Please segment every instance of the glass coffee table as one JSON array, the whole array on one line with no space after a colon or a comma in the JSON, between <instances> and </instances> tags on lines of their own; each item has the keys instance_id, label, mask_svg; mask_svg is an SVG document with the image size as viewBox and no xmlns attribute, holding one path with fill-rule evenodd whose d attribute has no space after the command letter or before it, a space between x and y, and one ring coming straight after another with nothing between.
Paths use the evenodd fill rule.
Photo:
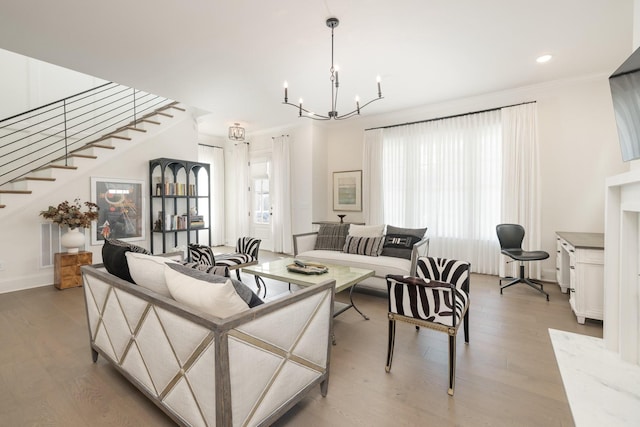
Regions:
<instances>
[{"instance_id":1,"label":"glass coffee table","mask_svg":"<svg viewBox=\"0 0 640 427\"><path fill-rule=\"evenodd\" d=\"M286 258L242 268L243 272L259 277L267 278L301 286L309 286L323 282L327 280L336 280L335 293L350 289L349 295L350 303L335 302L334 313L334 317L353 307L364 319L370 320L354 303L352 297L353 291L357 284L365 279L374 275L374 271L370 270L338 265L326 264L322 264L328 268L328 272L320 274L307 274L288 271L287 266L294 263L294 258Z\"/></svg>"}]
</instances>

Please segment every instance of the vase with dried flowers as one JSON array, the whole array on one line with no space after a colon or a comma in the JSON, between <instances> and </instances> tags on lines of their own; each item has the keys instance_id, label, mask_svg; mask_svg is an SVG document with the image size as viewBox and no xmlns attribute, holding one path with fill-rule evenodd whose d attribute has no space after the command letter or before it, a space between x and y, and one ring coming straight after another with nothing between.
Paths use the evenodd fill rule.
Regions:
<instances>
[{"instance_id":1,"label":"vase with dried flowers","mask_svg":"<svg viewBox=\"0 0 640 427\"><path fill-rule=\"evenodd\" d=\"M74 253L78 252L78 248L84 244L85 237L84 233L80 233L79 228L89 228L92 221L97 220L99 207L95 203L87 202L81 203L77 197L72 204L65 200L57 206L51 206L46 210L40 212L40 215L56 224L69 227L69 231L61 236L61 245L66 248L68 253ZM83 212L83 204L86 209Z\"/></svg>"}]
</instances>

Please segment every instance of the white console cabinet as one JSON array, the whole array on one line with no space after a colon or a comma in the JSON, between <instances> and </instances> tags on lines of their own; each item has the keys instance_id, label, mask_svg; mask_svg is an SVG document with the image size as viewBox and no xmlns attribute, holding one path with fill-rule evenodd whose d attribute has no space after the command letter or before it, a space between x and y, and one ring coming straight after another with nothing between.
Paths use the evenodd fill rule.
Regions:
<instances>
[{"instance_id":1,"label":"white console cabinet","mask_svg":"<svg viewBox=\"0 0 640 427\"><path fill-rule=\"evenodd\" d=\"M563 293L570 291L569 303L577 318L578 323L584 324L586 318L603 320L604 259L604 234L598 233L556 232L557 240L556 266L558 283Z\"/></svg>"}]
</instances>

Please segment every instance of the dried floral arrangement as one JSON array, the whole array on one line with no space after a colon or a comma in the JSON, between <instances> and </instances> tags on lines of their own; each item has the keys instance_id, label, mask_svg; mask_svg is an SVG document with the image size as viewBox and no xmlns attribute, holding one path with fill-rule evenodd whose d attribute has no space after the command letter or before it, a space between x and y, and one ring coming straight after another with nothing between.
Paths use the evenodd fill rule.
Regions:
<instances>
[{"instance_id":1,"label":"dried floral arrangement","mask_svg":"<svg viewBox=\"0 0 640 427\"><path fill-rule=\"evenodd\" d=\"M98 212L99 208L97 204L90 202L85 202L81 204L80 199L75 199L73 203L70 203L66 200L57 206L50 206L47 210L39 212L41 216L57 224L67 226L70 228L90 228L91 222L98 219ZM82 211L83 204L86 208L86 211Z\"/></svg>"}]
</instances>

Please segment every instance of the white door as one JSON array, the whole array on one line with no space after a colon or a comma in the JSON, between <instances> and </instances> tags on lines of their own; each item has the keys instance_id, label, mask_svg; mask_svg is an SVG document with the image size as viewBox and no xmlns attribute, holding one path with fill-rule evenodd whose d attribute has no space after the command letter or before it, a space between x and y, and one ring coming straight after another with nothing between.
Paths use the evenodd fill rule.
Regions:
<instances>
[{"instance_id":1,"label":"white door","mask_svg":"<svg viewBox=\"0 0 640 427\"><path fill-rule=\"evenodd\" d=\"M250 163L250 184L251 200L250 227L251 237L262 239L260 249L273 251L273 241L271 225L272 219L272 209L270 191L270 176L271 160L270 155L263 155L252 157Z\"/></svg>"}]
</instances>

